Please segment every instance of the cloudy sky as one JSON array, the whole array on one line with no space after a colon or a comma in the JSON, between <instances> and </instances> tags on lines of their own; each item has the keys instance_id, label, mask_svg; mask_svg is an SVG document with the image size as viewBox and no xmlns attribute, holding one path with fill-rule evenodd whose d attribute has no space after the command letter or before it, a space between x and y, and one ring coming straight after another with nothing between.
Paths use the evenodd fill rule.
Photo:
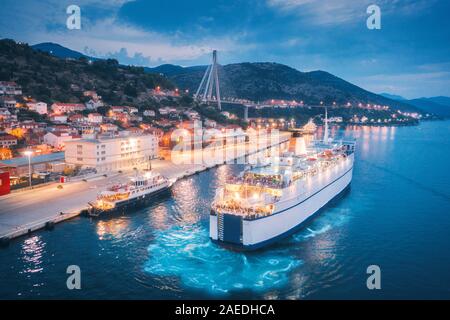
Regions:
<instances>
[{"instance_id":1,"label":"cloudy sky","mask_svg":"<svg viewBox=\"0 0 450 320\"><path fill-rule=\"evenodd\" d=\"M117 58L121 63L150 66L168 63L187 65L206 64L210 59L211 49L219 49L219 61L223 64L247 61L269 61L283 63L302 71L321 70L327 71L374 92L386 92L412 98L424 96L450 95L450 1L446 0L228 0L69 0L2 0L2 18L0 22L0 38L9 38L34 44L42 42L55 42L72 49L94 56ZM81 30L68 30L66 26L66 9L71 3L81 7ZM365 24L369 15L365 12L370 4L377 4L381 9L381 30L369 30Z\"/></svg>"}]
</instances>

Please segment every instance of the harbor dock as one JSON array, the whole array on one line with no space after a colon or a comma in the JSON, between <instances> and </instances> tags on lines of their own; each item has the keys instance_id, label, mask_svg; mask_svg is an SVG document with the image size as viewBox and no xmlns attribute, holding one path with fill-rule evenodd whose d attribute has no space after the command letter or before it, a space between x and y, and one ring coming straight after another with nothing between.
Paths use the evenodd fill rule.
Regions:
<instances>
[{"instance_id":1,"label":"harbor dock","mask_svg":"<svg viewBox=\"0 0 450 320\"><path fill-rule=\"evenodd\" d=\"M97 193L110 185L125 180L133 171L114 172L104 175L94 175L79 181L70 181L64 184L52 183L42 187L13 193L0 197L0 245L7 245L11 239L26 235L43 228L52 229L58 223L79 216L84 210L88 209L88 202L95 200ZM152 169L159 172L168 178L176 181L236 159L234 154L228 154L223 162L210 164L176 164L168 160L151 160ZM220 148L243 148L236 154L240 156L262 151L267 148L288 142L291 134L284 131L276 143L269 143L263 147L252 148L252 153L248 152L248 143L243 143L232 146L225 146ZM199 150L194 152L203 152Z\"/></svg>"}]
</instances>

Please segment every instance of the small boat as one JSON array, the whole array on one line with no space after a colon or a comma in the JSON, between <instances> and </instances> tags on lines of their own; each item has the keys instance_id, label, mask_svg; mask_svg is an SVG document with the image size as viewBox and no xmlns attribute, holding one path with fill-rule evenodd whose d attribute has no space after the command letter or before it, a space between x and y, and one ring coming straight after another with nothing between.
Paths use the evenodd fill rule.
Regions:
<instances>
[{"instance_id":1,"label":"small boat","mask_svg":"<svg viewBox=\"0 0 450 320\"><path fill-rule=\"evenodd\" d=\"M95 202L89 203L90 207L88 211L88 216L95 217L108 216L116 213L120 213L124 214L128 211L135 208L144 206L149 204L154 197L161 194L169 189L174 182L170 180L158 173L153 171L147 171L142 174L138 174L130 178L128 183L114 185L99 193Z\"/></svg>"}]
</instances>

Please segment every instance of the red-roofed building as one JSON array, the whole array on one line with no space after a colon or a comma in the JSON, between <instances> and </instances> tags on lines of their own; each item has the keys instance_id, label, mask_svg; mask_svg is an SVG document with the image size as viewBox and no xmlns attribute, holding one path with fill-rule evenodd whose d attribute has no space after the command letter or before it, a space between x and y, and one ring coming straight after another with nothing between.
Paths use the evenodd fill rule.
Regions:
<instances>
[{"instance_id":1,"label":"red-roofed building","mask_svg":"<svg viewBox=\"0 0 450 320\"><path fill-rule=\"evenodd\" d=\"M86 120L86 119L83 115L79 114L75 114L73 115L72 115L67 119L71 122L85 122Z\"/></svg>"},{"instance_id":2,"label":"red-roofed building","mask_svg":"<svg viewBox=\"0 0 450 320\"><path fill-rule=\"evenodd\" d=\"M58 123L66 123L67 121L67 117L66 115L58 114L54 114L50 116L50 120L53 122Z\"/></svg>"},{"instance_id":3,"label":"red-roofed building","mask_svg":"<svg viewBox=\"0 0 450 320\"><path fill-rule=\"evenodd\" d=\"M17 145L17 139L15 136L8 134L3 134L5 135L0 135L0 147L3 147L8 148L14 145Z\"/></svg>"},{"instance_id":4,"label":"red-roofed building","mask_svg":"<svg viewBox=\"0 0 450 320\"><path fill-rule=\"evenodd\" d=\"M118 112L124 112L126 108L127 109L128 107L126 106L111 106L110 110L115 113Z\"/></svg>"},{"instance_id":5,"label":"red-roofed building","mask_svg":"<svg viewBox=\"0 0 450 320\"><path fill-rule=\"evenodd\" d=\"M103 119L103 116L101 114L97 113L90 113L88 116L88 121L91 123L95 123L97 124L102 123Z\"/></svg>"},{"instance_id":6,"label":"red-roofed building","mask_svg":"<svg viewBox=\"0 0 450 320\"><path fill-rule=\"evenodd\" d=\"M51 107L52 111L56 113L61 114L74 112L78 112L82 111L86 109L86 107L84 104L74 103L53 103Z\"/></svg>"},{"instance_id":7,"label":"red-roofed building","mask_svg":"<svg viewBox=\"0 0 450 320\"><path fill-rule=\"evenodd\" d=\"M148 133L153 135L157 137L158 141L161 139L164 134L164 131L158 128L156 128L148 124L141 124L140 127L141 128L143 129L145 133Z\"/></svg>"},{"instance_id":8,"label":"red-roofed building","mask_svg":"<svg viewBox=\"0 0 450 320\"><path fill-rule=\"evenodd\" d=\"M70 140L81 138L81 136L73 134L66 132L55 131L53 132L49 132L43 137L44 143L54 147L55 148L59 149L63 149L66 141L72 141Z\"/></svg>"},{"instance_id":9,"label":"red-roofed building","mask_svg":"<svg viewBox=\"0 0 450 320\"><path fill-rule=\"evenodd\" d=\"M106 133L113 133L118 131L118 126L114 124L109 123L105 123L100 125L101 131L101 132Z\"/></svg>"}]
</instances>

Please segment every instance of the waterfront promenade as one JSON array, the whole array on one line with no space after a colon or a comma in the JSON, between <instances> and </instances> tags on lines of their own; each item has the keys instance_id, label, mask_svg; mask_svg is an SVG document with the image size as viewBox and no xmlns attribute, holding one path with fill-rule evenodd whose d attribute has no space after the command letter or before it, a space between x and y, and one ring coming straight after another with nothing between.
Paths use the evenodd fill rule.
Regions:
<instances>
[{"instance_id":1,"label":"waterfront promenade","mask_svg":"<svg viewBox=\"0 0 450 320\"><path fill-rule=\"evenodd\" d=\"M74 181L62 184L63 188L58 188L59 183L54 183L38 188L14 193L0 197L0 239L11 239L45 227L49 227L49 223L54 224L78 216L82 210L88 208L88 202L94 201L98 192L115 183L126 181L133 171L121 172L123 173L111 172L105 177L100 175L81 181ZM225 161L235 160L236 156L230 152L222 161L207 164L197 163L175 164L171 161L165 160L151 160L152 169L175 181L221 164ZM238 155L248 154L249 146L248 142L221 147L222 151L233 147ZM279 142L273 145L289 141L290 133L281 133ZM183 156L189 158L195 158L194 153L203 151L197 150ZM253 152L265 149L265 147L252 147Z\"/></svg>"}]
</instances>

